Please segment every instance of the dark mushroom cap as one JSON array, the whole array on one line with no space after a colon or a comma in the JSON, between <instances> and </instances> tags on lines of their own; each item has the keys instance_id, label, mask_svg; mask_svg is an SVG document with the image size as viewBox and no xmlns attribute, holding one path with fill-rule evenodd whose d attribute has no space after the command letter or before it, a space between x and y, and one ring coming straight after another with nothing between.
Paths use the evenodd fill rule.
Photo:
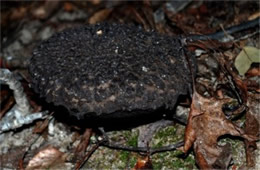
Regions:
<instances>
[{"instance_id":1,"label":"dark mushroom cap","mask_svg":"<svg viewBox=\"0 0 260 170\"><path fill-rule=\"evenodd\" d=\"M183 55L179 38L160 35L154 32L146 32L139 28L131 26L114 24L97 24L68 29L54 35L49 39L43 42L34 50L33 55L30 61L29 70L32 80L32 87L43 97L49 102L66 107L71 113L79 118L90 115L93 116L101 116L126 111L130 114L136 110L154 110L161 107L169 108L173 108L179 95L183 94L187 94L188 88L191 83L190 73Z\"/></svg>"}]
</instances>

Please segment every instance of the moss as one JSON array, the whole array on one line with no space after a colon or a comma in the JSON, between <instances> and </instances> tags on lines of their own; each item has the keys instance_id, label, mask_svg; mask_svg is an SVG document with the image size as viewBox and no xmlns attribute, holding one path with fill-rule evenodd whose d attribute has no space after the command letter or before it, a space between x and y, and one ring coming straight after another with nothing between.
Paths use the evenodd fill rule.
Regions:
<instances>
[{"instance_id":1,"label":"moss","mask_svg":"<svg viewBox=\"0 0 260 170\"><path fill-rule=\"evenodd\" d=\"M195 161L194 157L192 153L190 153L187 157L183 158L183 153L178 150L174 150L176 151L172 151L161 153L156 154L151 157L154 169L196 169ZM185 127L180 125L176 125L174 126L170 126L160 130L157 132L151 142L152 146L157 148L160 147L173 144L184 139L184 135Z\"/></svg>"},{"instance_id":2,"label":"moss","mask_svg":"<svg viewBox=\"0 0 260 170\"><path fill-rule=\"evenodd\" d=\"M184 136L183 136L185 128L183 126L179 125L174 125L176 126L170 126L160 130L155 134L154 138L153 138L151 143L152 147L160 147L168 145L173 144L184 139ZM181 133L177 133L177 131L181 131Z\"/></svg>"},{"instance_id":3,"label":"moss","mask_svg":"<svg viewBox=\"0 0 260 170\"><path fill-rule=\"evenodd\" d=\"M136 135L132 135L134 136L130 136L130 140L129 138L127 144L130 146L137 147L138 143L138 136Z\"/></svg>"},{"instance_id":4,"label":"moss","mask_svg":"<svg viewBox=\"0 0 260 170\"><path fill-rule=\"evenodd\" d=\"M122 168L124 169L129 168L133 168L135 165L137 161L138 155L138 154L133 153L126 151L120 151L119 158L124 164L126 166L122 167L118 167L118 168Z\"/></svg>"},{"instance_id":5,"label":"moss","mask_svg":"<svg viewBox=\"0 0 260 170\"><path fill-rule=\"evenodd\" d=\"M119 159L123 161L123 162L127 162L129 157L129 155L130 153L126 151L124 151L120 152L120 154Z\"/></svg>"},{"instance_id":6,"label":"moss","mask_svg":"<svg viewBox=\"0 0 260 170\"><path fill-rule=\"evenodd\" d=\"M88 162L88 166L84 168L97 169L132 169L135 165L140 155L136 153L124 151L112 150L107 148L101 147L93 154ZM154 169L196 169L194 157L191 152L187 157L183 158L183 152L176 150L172 151L154 154L151 157L152 164ZM154 136L150 144L151 147L157 147L169 145L177 142L178 141L183 140L183 136L185 127L180 125L173 126L167 127L158 131ZM129 131L125 131L109 132L109 135L112 140L113 141L121 143L123 145L136 147L138 139L138 129L136 128Z\"/></svg>"},{"instance_id":7,"label":"moss","mask_svg":"<svg viewBox=\"0 0 260 170\"><path fill-rule=\"evenodd\" d=\"M137 158L137 156L139 155L135 154L133 155L131 155L129 161L128 160L129 164L129 168L133 168L135 165L137 161L138 156Z\"/></svg>"},{"instance_id":8,"label":"moss","mask_svg":"<svg viewBox=\"0 0 260 170\"><path fill-rule=\"evenodd\" d=\"M170 152L160 153L152 156L152 161L154 169L196 169L194 156L191 154L190 154L185 158L183 158L183 153L180 151L168 151Z\"/></svg>"},{"instance_id":9,"label":"moss","mask_svg":"<svg viewBox=\"0 0 260 170\"><path fill-rule=\"evenodd\" d=\"M138 137L138 130L136 129L134 129L130 131L124 131L113 133L113 135L112 140L115 141L119 142L118 139L122 140L125 142L121 144L123 145L137 147ZM119 159L121 163L122 162L121 166L116 168L123 168L121 169L129 168L133 168L136 163L138 156L138 154L126 151L118 151L118 161Z\"/></svg>"}]
</instances>

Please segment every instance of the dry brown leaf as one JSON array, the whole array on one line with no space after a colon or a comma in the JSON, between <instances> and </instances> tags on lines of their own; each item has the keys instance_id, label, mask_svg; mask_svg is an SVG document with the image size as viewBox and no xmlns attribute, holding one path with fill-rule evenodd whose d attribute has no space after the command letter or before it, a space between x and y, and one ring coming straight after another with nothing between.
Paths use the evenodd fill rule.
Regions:
<instances>
[{"instance_id":1,"label":"dry brown leaf","mask_svg":"<svg viewBox=\"0 0 260 170\"><path fill-rule=\"evenodd\" d=\"M103 9L97 12L89 18L89 24L96 24L96 23L104 21L110 14L113 10L114 9L110 9L106 8L108 9Z\"/></svg>"},{"instance_id":2,"label":"dry brown leaf","mask_svg":"<svg viewBox=\"0 0 260 170\"><path fill-rule=\"evenodd\" d=\"M66 154L65 154L54 147L52 146L50 146L46 148L37 153L29 162L26 168L26 170L37 169L42 169L46 168L57 167L57 165L62 163L64 162L66 158Z\"/></svg>"},{"instance_id":3,"label":"dry brown leaf","mask_svg":"<svg viewBox=\"0 0 260 170\"><path fill-rule=\"evenodd\" d=\"M46 129L48 125L50 120L48 119L43 120L45 121L38 121L34 127L33 132L34 133L41 133Z\"/></svg>"},{"instance_id":4,"label":"dry brown leaf","mask_svg":"<svg viewBox=\"0 0 260 170\"><path fill-rule=\"evenodd\" d=\"M75 6L71 3L69 2L65 2L63 5L64 10L68 12L73 12L71 11L75 10Z\"/></svg>"},{"instance_id":5,"label":"dry brown leaf","mask_svg":"<svg viewBox=\"0 0 260 170\"><path fill-rule=\"evenodd\" d=\"M250 69L249 69L245 75L247 76L245 77L249 77L260 76L260 68L258 67L254 67Z\"/></svg>"},{"instance_id":6,"label":"dry brown leaf","mask_svg":"<svg viewBox=\"0 0 260 170\"><path fill-rule=\"evenodd\" d=\"M248 90L252 91L256 91L256 92L260 93L260 87L259 83L255 80L247 79L245 79L244 82L246 85L248 89Z\"/></svg>"},{"instance_id":7,"label":"dry brown leaf","mask_svg":"<svg viewBox=\"0 0 260 170\"><path fill-rule=\"evenodd\" d=\"M193 97L190 114L189 115L188 124L186 128L185 135L185 142L183 150L186 153L191 147L193 145L197 163L201 169L208 169L213 168L216 164L222 168L228 164L224 161L218 161L224 151L225 147L218 145L217 141L219 137L228 134L234 136L239 136L244 138L251 142L257 139L250 135L246 134L242 129L238 127L226 118L222 110L222 105L230 101L232 99L224 99L206 98L200 95L196 92L194 92ZM218 162L223 162L223 165L219 165ZM228 160L229 155L225 156Z\"/></svg>"},{"instance_id":8,"label":"dry brown leaf","mask_svg":"<svg viewBox=\"0 0 260 170\"><path fill-rule=\"evenodd\" d=\"M81 165L85 160L85 158L87 158L90 153L90 152L86 154L85 153L86 150L89 144L91 136L92 136L93 130L91 128L87 128L84 133L81 137L81 141L80 142L77 146L76 150L75 151L75 155L73 159L76 161L76 166L75 166L76 168L74 169L80 169Z\"/></svg>"},{"instance_id":9,"label":"dry brown leaf","mask_svg":"<svg viewBox=\"0 0 260 170\"><path fill-rule=\"evenodd\" d=\"M84 133L81 137L81 140L77 147L75 151L76 157L77 160L78 158L82 159L82 156L83 158L86 150L86 149L88 146L90 139L91 136L93 131L92 130L91 128L87 128Z\"/></svg>"},{"instance_id":10,"label":"dry brown leaf","mask_svg":"<svg viewBox=\"0 0 260 170\"><path fill-rule=\"evenodd\" d=\"M0 112L0 119L1 121L2 117L5 117L3 116L7 113L8 109L9 111L11 107L12 108L15 103L15 100L13 96L10 96L7 100L3 106L2 106L2 102L3 103L1 99L0 98L1 103L0 107L2 107L1 109ZM2 91L0 92L2 93ZM2 94L1 95L2 98Z\"/></svg>"},{"instance_id":11,"label":"dry brown leaf","mask_svg":"<svg viewBox=\"0 0 260 170\"><path fill-rule=\"evenodd\" d=\"M248 134L255 136L260 136L260 129L259 131L260 126L259 111L260 111L259 104L260 96L259 94L249 93L248 103L247 104L249 109L247 113L246 113L245 132ZM245 142L246 155L247 165L250 167L254 167L255 165L256 158L255 151L257 148L256 142L254 141L251 142L247 140L243 141Z\"/></svg>"},{"instance_id":12,"label":"dry brown leaf","mask_svg":"<svg viewBox=\"0 0 260 170\"><path fill-rule=\"evenodd\" d=\"M45 19L49 17L59 6L60 2L59 1L55 1L47 0L44 3L44 4L37 8L33 8L31 13L32 13L33 16L39 19Z\"/></svg>"},{"instance_id":13,"label":"dry brown leaf","mask_svg":"<svg viewBox=\"0 0 260 170\"><path fill-rule=\"evenodd\" d=\"M97 5L101 3L101 0L92 0L88 1L90 2L94 5Z\"/></svg>"},{"instance_id":14,"label":"dry brown leaf","mask_svg":"<svg viewBox=\"0 0 260 170\"><path fill-rule=\"evenodd\" d=\"M199 40L195 42L189 42L188 44L191 49L193 48L191 47L200 48L207 51L208 49L212 49L212 50L216 49L220 49L220 48L224 49L228 49L232 47L232 43L228 42L225 43L217 41L218 40Z\"/></svg>"},{"instance_id":15,"label":"dry brown leaf","mask_svg":"<svg viewBox=\"0 0 260 170\"><path fill-rule=\"evenodd\" d=\"M22 6L18 8L13 8L15 9L11 10L10 19L13 20L18 20L24 18L26 16L28 8L27 8L23 6Z\"/></svg>"},{"instance_id":16,"label":"dry brown leaf","mask_svg":"<svg viewBox=\"0 0 260 170\"><path fill-rule=\"evenodd\" d=\"M148 169L153 169L152 164L152 163L149 156L147 156L143 158L138 158L137 162L136 163L134 168L133 169L133 170Z\"/></svg>"},{"instance_id":17,"label":"dry brown leaf","mask_svg":"<svg viewBox=\"0 0 260 170\"><path fill-rule=\"evenodd\" d=\"M249 112L246 115L246 121L245 132L252 135L257 136L259 136L259 125L257 120L254 115ZM255 141L251 141L245 140L245 144L246 154L247 165L250 167L254 167L255 165L255 155L254 150L258 149Z\"/></svg>"},{"instance_id":18,"label":"dry brown leaf","mask_svg":"<svg viewBox=\"0 0 260 170\"><path fill-rule=\"evenodd\" d=\"M237 90L241 98L243 103L246 103L248 98L248 94L247 90L248 91L246 83L244 83L236 73L230 70L229 71L229 72L231 75L233 79Z\"/></svg>"},{"instance_id":19,"label":"dry brown leaf","mask_svg":"<svg viewBox=\"0 0 260 170\"><path fill-rule=\"evenodd\" d=\"M248 17L248 20L252 20L257 18L260 17L260 12L258 12L260 11L256 12L252 14Z\"/></svg>"}]
</instances>

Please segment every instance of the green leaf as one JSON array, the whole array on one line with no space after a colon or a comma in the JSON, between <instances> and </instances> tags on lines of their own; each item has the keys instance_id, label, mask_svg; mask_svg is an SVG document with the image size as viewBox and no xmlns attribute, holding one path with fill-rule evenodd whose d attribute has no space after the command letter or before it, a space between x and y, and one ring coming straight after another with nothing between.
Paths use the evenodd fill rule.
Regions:
<instances>
[{"instance_id":1,"label":"green leaf","mask_svg":"<svg viewBox=\"0 0 260 170\"><path fill-rule=\"evenodd\" d=\"M245 46L238 55L235 60L235 66L238 71L240 75L244 75L248 70L250 67L252 63L260 63L260 50L258 48L247 46Z\"/></svg>"}]
</instances>

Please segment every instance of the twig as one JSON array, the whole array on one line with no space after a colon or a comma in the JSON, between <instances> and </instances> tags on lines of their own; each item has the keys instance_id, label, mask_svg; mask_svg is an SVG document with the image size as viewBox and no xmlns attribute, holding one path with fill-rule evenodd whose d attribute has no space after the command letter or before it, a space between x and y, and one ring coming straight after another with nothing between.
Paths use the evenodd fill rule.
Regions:
<instances>
[{"instance_id":1,"label":"twig","mask_svg":"<svg viewBox=\"0 0 260 170\"><path fill-rule=\"evenodd\" d=\"M14 94L14 96L17 106L17 110L23 115L29 114L32 109L26 96L24 92L23 86L22 85L14 76L12 72L11 72L7 69L0 69L0 79L1 83L6 84L8 85L11 90L13 90Z\"/></svg>"},{"instance_id":2,"label":"twig","mask_svg":"<svg viewBox=\"0 0 260 170\"><path fill-rule=\"evenodd\" d=\"M78 170L83 167L90 157L98 148L103 141L104 143L103 139L102 141L100 141L96 144L92 148L85 156L82 160L81 163L77 164L75 170Z\"/></svg>"},{"instance_id":3,"label":"twig","mask_svg":"<svg viewBox=\"0 0 260 170\"><path fill-rule=\"evenodd\" d=\"M111 144L111 143L103 128L99 128L103 136L103 138L98 141L95 145L86 155L82 160L80 164L79 162L76 166L75 170L78 170L83 167L90 157L95 151L100 146L106 147L112 149L128 151L132 152L143 153L149 153L149 155L152 155L156 153L170 151L175 150L180 147L184 145L184 142L182 141L175 143L175 144L162 147L158 148L141 147L123 146L122 145L117 143Z\"/></svg>"},{"instance_id":4,"label":"twig","mask_svg":"<svg viewBox=\"0 0 260 170\"><path fill-rule=\"evenodd\" d=\"M20 169L24 169L23 165L24 166L23 164L25 157L28 153L28 152L31 148L33 144L35 144L37 140L41 137L41 134L36 134L36 136L32 136L30 137L34 138L32 142L27 148L24 153L22 157L19 161L20 161L18 167L16 168Z\"/></svg>"},{"instance_id":5,"label":"twig","mask_svg":"<svg viewBox=\"0 0 260 170\"><path fill-rule=\"evenodd\" d=\"M25 158L29 151L29 149L30 151L32 147L37 141L41 136L44 131L42 131L44 130L40 131L34 134L36 134L36 135L35 137L32 133L31 136L31 138L34 138L32 142L26 149L21 159L20 160L19 166L18 169L24 169L23 166L23 162ZM54 113L52 113L44 120L50 122L54 117L51 115Z\"/></svg>"},{"instance_id":6,"label":"twig","mask_svg":"<svg viewBox=\"0 0 260 170\"><path fill-rule=\"evenodd\" d=\"M258 30L252 33L248 34L247 34L234 40L234 42L237 42L241 40L250 38L251 37L255 36L255 35L260 33L260 30Z\"/></svg>"},{"instance_id":7,"label":"twig","mask_svg":"<svg viewBox=\"0 0 260 170\"><path fill-rule=\"evenodd\" d=\"M164 146L166 147L154 148L149 148L149 149L146 147L139 147L127 146L123 146L120 144L116 143L110 144L112 143L111 141L105 132L103 128L99 128L103 137L100 141L102 141L102 143L100 143L100 147L101 146L107 147L112 149L123 150L133 152L139 152L137 153L145 152L145 153L149 152L151 155L160 152L162 152L174 150L184 145L184 142L182 141L176 143L172 145Z\"/></svg>"},{"instance_id":8,"label":"twig","mask_svg":"<svg viewBox=\"0 0 260 170\"><path fill-rule=\"evenodd\" d=\"M251 28L258 26L259 28L260 19L259 17L253 20L242 23L241 24L226 28L226 33L231 34L245 30ZM225 38L225 33L223 31L219 31L214 33L203 35L190 35L186 37L188 39L192 41L203 40L207 40L212 39L221 41L221 38L222 40L224 36ZM226 39L225 41L227 41Z\"/></svg>"},{"instance_id":9,"label":"twig","mask_svg":"<svg viewBox=\"0 0 260 170\"><path fill-rule=\"evenodd\" d=\"M41 119L45 118L48 113L48 111L38 112L31 114L32 108L27 98L22 85L15 77L12 72L11 72L7 69L0 69L0 83L7 84L12 91L13 89L14 97L16 103L12 109L6 113L6 115L1 119L0 124L0 134L6 131L14 129L21 127L25 124L29 124L33 122L33 121L37 119Z\"/></svg>"},{"instance_id":10,"label":"twig","mask_svg":"<svg viewBox=\"0 0 260 170\"><path fill-rule=\"evenodd\" d=\"M146 152L144 153L148 152L148 151L147 147L137 147L127 146L123 146L119 144L115 143L116 144L112 144L109 142L102 142L104 143L100 143L100 146L108 147L108 148L127 151L133 152L137 152L139 153ZM175 144L162 147L158 148L149 148L149 151L151 155L155 154L156 153L162 152L175 150L176 149L184 145L184 143L185 142L181 141L176 143Z\"/></svg>"}]
</instances>

